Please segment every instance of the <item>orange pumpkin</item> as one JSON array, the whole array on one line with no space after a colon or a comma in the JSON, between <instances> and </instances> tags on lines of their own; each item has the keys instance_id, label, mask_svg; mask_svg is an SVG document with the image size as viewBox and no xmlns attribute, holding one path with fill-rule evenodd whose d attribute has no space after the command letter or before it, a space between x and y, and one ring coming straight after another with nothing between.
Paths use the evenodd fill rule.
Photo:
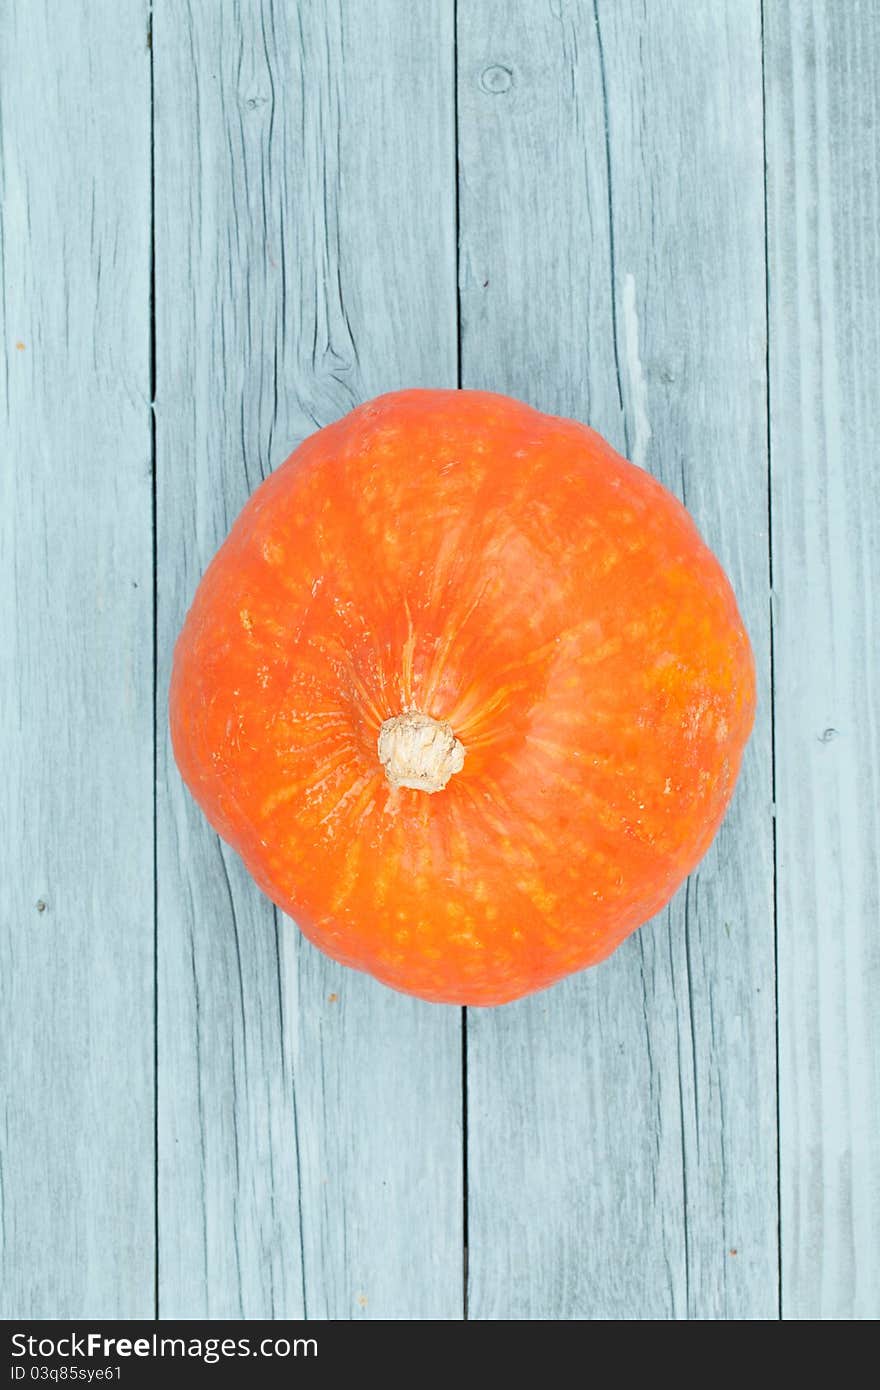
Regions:
<instances>
[{"instance_id":1,"label":"orange pumpkin","mask_svg":"<svg viewBox=\"0 0 880 1390\"><path fill-rule=\"evenodd\" d=\"M181 772L214 828L239 852L259 885L329 956L427 1000L495 1005L522 996L601 959L664 904L707 849L727 806L753 720L755 692L752 654L728 580L678 500L583 425L542 414L503 396L471 391L406 391L377 399L308 439L251 497L199 587L176 648L170 702L173 745Z\"/></svg>"}]
</instances>

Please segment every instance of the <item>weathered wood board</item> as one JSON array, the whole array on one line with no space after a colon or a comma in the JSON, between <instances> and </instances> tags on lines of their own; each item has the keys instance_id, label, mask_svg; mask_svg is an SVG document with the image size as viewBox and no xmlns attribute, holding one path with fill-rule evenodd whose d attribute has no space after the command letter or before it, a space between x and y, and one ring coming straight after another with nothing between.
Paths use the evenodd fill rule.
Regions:
<instances>
[{"instance_id":1,"label":"weathered wood board","mask_svg":"<svg viewBox=\"0 0 880 1390\"><path fill-rule=\"evenodd\" d=\"M783 1317L814 1319L878 1318L880 1311L880 610L876 559L880 553L880 508L876 479L877 419L876 365L880 349L880 6L798 3L767 5L765 10L772 495L779 973L780 1148Z\"/></svg>"},{"instance_id":2,"label":"weathered wood board","mask_svg":"<svg viewBox=\"0 0 880 1390\"><path fill-rule=\"evenodd\" d=\"M776 1316L778 1281L762 133L760 12L757 4L552 4L536 12L492 1L459 11L459 71L463 384L509 391L541 407L586 420L681 496L731 575L755 649L761 693L758 720L733 807L714 847L668 910L603 966L544 995L498 1011L470 1011L468 1037L470 1312L488 1318L743 1318Z\"/></svg>"},{"instance_id":3,"label":"weathered wood board","mask_svg":"<svg viewBox=\"0 0 880 1390\"><path fill-rule=\"evenodd\" d=\"M0 759L0 1096L0 1318L145 1317L152 1313L154 1288L153 999L152 508L149 351L150 109L146 4L69 0L63 25L49 0L27 0L0 11L0 354Z\"/></svg>"},{"instance_id":4,"label":"weathered wood board","mask_svg":"<svg viewBox=\"0 0 880 1390\"><path fill-rule=\"evenodd\" d=\"M240 8L168 0L155 13L158 379L159 883L159 1306L162 1316L458 1317L462 1307L461 1039L459 1014L405 999L322 958L266 902L184 793L167 745L164 711L172 643L200 575L251 489L305 436L371 395L405 384L456 384L452 11L445 5L417 14L405 0L362 6L262 3Z\"/></svg>"}]
</instances>

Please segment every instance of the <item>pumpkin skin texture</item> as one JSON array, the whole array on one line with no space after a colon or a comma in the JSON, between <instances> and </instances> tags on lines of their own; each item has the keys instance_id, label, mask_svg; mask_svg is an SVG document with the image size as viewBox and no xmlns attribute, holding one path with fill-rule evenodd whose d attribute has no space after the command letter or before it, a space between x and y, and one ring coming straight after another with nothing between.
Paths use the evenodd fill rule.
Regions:
<instances>
[{"instance_id":1,"label":"pumpkin skin texture","mask_svg":"<svg viewBox=\"0 0 880 1390\"><path fill-rule=\"evenodd\" d=\"M253 494L201 582L176 646L170 696L172 745L183 777L214 828L238 851L259 886L329 956L426 1000L482 1005L505 1003L599 961L664 905L706 851L729 803L754 715L755 681L751 649L728 580L678 500L588 428L484 391L409 391L378 398L306 440ZM392 784L378 755L399 757L397 717L428 716L403 730L420 758L434 731L444 744L448 779L442 789Z\"/></svg>"}]
</instances>

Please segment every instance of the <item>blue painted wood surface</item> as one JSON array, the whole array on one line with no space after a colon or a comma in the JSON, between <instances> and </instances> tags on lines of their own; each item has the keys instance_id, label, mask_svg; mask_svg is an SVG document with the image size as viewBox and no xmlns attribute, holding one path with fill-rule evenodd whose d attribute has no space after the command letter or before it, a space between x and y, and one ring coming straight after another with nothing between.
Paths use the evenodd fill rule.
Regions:
<instances>
[{"instance_id":1,"label":"blue painted wood surface","mask_svg":"<svg viewBox=\"0 0 880 1390\"><path fill-rule=\"evenodd\" d=\"M873 477L873 367L880 352L878 67L880 4L801 0L677 0L673 3L295 0L9 0L0 13L0 226L4 371L0 471L0 1089L0 1315L371 1318L867 1318L880 1316L880 1030L877 561L880 513ZM497 388L589 421L682 496L733 577L756 648L762 705L735 802L715 846L671 907L600 968L508 1009L467 1012L409 1001L324 959L273 911L186 798L170 758L163 713L172 641L199 576L249 491L306 435L382 389L459 383Z\"/></svg>"},{"instance_id":2,"label":"blue painted wood surface","mask_svg":"<svg viewBox=\"0 0 880 1390\"><path fill-rule=\"evenodd\" d=\"M150 408L150 119L146 5L70 1L64 25L52 0L0 9L0 308L4 365L0 378L0 964L0 1316L150 1316L154 1265L153 1062L153 591Z\"/></svg>"},{"instance_id":3,"label":"blue painted wood surface","mask_svg":"<svg viewBox=\"0 0 880 1390\"><path fill-rule=\"evenodd\" d=\"M249 492L306 435L375 393L409 384L456 384L454 215L448 189L454 179L452 16L438 6L426 23L405 0L366 6L303 6L293 26L286 3L219 10L214 0L176 0L155 13L158 593L160 718L165 704L172 645L198 580ZM159 1307L163 1316L456 1317L463 1303L461 1023L459 1010L432 1009L326 960L258 893L234 855L219 842L180 783L162 723L159 736L158 823ZM391 131L394 178L386 176Z\"/></svg>"},{"instance_id":4,"label":"blue painted wood surface","mask_svg":"<svg viewBox=\"0 0 880 1390\"><path fill-rule=\"evenodd\" d=\"M506 1010L473 1012L469 1029L470 1154L471 1308L476 1317L762 1318L776 1315L778 1289L771 730L760 15L757 5L626 5L513 7L496 0L461 11L459 30L462 184L463 384L504 390L562 414L586 419L683 499L734 583L756 655L760 709L734 802L709 854L653 926L630 939L607 965Z\"/></svg>"}]
</instances>

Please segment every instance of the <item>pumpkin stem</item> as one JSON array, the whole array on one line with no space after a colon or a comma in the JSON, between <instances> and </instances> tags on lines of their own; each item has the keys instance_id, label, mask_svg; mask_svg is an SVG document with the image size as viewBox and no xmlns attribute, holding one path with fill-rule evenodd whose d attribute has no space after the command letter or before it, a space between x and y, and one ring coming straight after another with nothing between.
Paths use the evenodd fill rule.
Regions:
<instances>
[{"instance_id":1,"label":"pumpkin stem","mask_svg":"<svg viewBox=\"0 0 880 1390\"><path fill-rule=\"evenodd\" d=\"M452 775L463 768L465 750L448 723L412 710L388 719L382 724L378 739L378 754L392 788L404 787L433 793L444 788Z\"/></svg>"}]
</instances>

